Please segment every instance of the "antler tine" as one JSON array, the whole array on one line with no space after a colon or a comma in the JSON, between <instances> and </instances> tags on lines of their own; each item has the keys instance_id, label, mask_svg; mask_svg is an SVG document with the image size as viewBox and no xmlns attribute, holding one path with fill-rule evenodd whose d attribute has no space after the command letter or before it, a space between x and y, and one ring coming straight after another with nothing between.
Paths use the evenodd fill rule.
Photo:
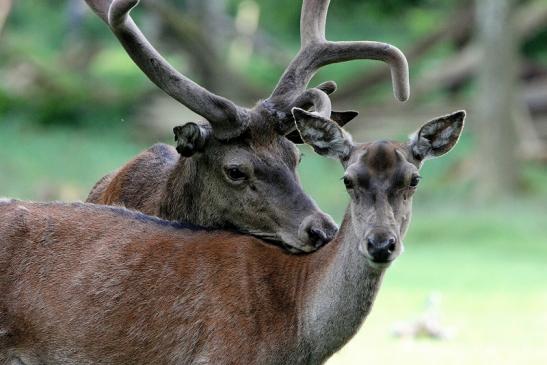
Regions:
<instances>
[{"instance_id":1,"label":"antler tine","mask_svg":"<svg viewBox=\"0 0 547 365\"><path fill-rule=\"evenodd\" d=\"M325 45L324 57L316 60L317 68L333 63L343 62L358 59L368 59L379 60L388 63L390 67L393 88L395 97L400 101L404 101L408 100L410 93L408 63L404 54L398 48L386 43L370 41L351 41L347 42L327 42Z\"/></svg>"},{"instance_id":2,"label":"antler tine","mask_svg":"<svg viewBox=\"0 0 547 365\"><path fill-rule=\"evenodd\" d=\"M86 2L90 7L102 20L108 24L108 11L110 6L112 2L112 0L85 0Z\"/></svg>"},{"instance_id":3,"label":"antler tine","mask_svg":"<svg viewBox=\"0 0 547 365\"><path fill-rule=\"evenodd\" d=\"M300 21L300 29L301 47L305 47L309 44L316 42L322 42L326 41L325 36L325 31L327 12L328 12L329 0L326 1L322 0L320 1L304 1L302 7Z\"/></svg>"},{"instance_id":4,"label":"antler tine","mask_svg":"<svg viewBox=\"0 0 547 365\"><path fill-rule=\"evenodd\" d=\"M147 40L129 15L130 11L139 4L139 0L85 0L101 18L106 21L129 55L137 65L148 77L154 83L166 93L196 113L207 119L211 123L216 138L229 138L239 135L247 126L249 122L247 111L229 100L210 92L178 72L163 58ZM104 9L109 6L108 12Z\"/></svg>"},{"instance_id":5,"label":"antler tine","mask_svg":"<svg viewBox=\"0 0 547 365\"><path fill-rule=\"evenodd\" d=\"M328 42L325 37L325 26L329 0L304 0L302 5L301 24L301 49L286 69L270 97L274 104L280 104L286 107L291 105L295 98L306 89L307 85L317 70L325 65L359 59L371 59L384 61L390 65L395 97L403 102L409 98L409 85L408 64L404 55L400 50L393 46L385 43L368 41L340 42Z\"/></svg>"}]
</instances>

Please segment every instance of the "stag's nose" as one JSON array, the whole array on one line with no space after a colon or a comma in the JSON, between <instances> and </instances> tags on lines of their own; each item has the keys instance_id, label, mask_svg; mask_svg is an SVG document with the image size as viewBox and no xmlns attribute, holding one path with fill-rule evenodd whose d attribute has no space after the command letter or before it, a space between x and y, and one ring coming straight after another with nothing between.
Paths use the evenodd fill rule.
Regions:
<instances>
[{"instance_id":1,"label":"stag's nose","mask_svg":"<svg viewBox=\"0 0 547 365\"><path fill-rule=\"evenodd\" d=\"M373 232L366 237L366 245L368 253L373 261L379 263L386 263L392 261L395 252L397 248L397 240L396 236L390 233L384 232Z\"/></svg>"},{"instance_id":2,"label":"stag's nose","mask_svg":"<svg viewBox=\"0 0 547 365\"><path fill-rule=\"evenodd\" d=\"M322 213L318 213L307 217L302 223L301 230L301 238L309 245L316 249L320 248L332 240L335 236L338 230L336 223L328 216Z\"/></svg>"},{"instance_id":3,"label":"stag's nose","mask_svg":"<svg viewBox=\"0 0 547 365\"><path fill-rule=\"evenodd\" d=\"M333 237L329 238L324 230L319 228L308 227L307 233L309 238L310 244L311 244L315 247L318 248L329 242L332 238Z\"/></svg>"}]
</instances>

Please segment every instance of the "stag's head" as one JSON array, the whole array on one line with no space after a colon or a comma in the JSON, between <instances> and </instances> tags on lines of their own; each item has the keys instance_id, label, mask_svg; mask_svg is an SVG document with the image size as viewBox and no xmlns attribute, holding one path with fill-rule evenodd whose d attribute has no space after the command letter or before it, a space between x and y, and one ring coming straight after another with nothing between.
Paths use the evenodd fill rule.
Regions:
<instances>
[{"instance_id":1,"label":"stag's head","mask_svg":"<svg viewBox=\"0 0 547 365\"><path fill-rule=\"evenodd\" d=\"M317 153L339 159L345 169L343 181L351 198L351 202L346 216L359 242L358 249L372 266L385 267L403 251L402 241L411 218L412 199L420 181L419 171L425 160L440 156L451 150L456 144L463 129L465 112L461 111L434 119L424 124L407 142L379 141L370 143L354 144L349 134L326 117L295 108L293 111L299 131L304 141L312 146Z\"/></svg>"},{"instance_id":2,"label":"stag's head","mask_svg":"<svg viewBox=\"0 0 547 365\"><path fill-rule=\"evenodd\" d=\"M177 142L177 149L183 158L191 158L196 169L192 176L191 186L183 187L188 200L180 202L187 207L192 201L201 203L195 212L186 212L191 215L197 212L198 217L180 216L182 220L190 219L207 222L214 222L223 227L235 227L239 230L273 241L285 244L292 251L312 251L331 240L337 232L337 226L329 216L320 211L312 199L304 193L300 185L296 169L300 161L300 151L291 141L267 124L259 123L265 116L251 114L251 124L254 128L249 128L239 135L226 139L219 139L209 123L189 123L174 129ZM178 173L182 174L189 173L182 168Z\"/></svg>"},{"instance_id":3,"label":"stag's head","mask_svg":"<svg viewBox=\"0 0 547 365\"><path fill-rule=\"evenodd\" d=\"M302 142L296 130L291 109L313 110L343 125L356 116L355 112L332 112L329 96L336 88L332 81L308 90L308 83L319 68L328 64L356 59L371 59L382 60L390 65L395 93L400 100L407 100L409 91L407 62L403 54L396 48L383 43L362 41L352 42L330 42L325 39L325 24L329 0L304 0L301 18L301 49L286 69L270 97L251 108L244 108L199 86L175 70L147 41L129 15L130 10L138 4L139 0L85 0L110 27L134 61L152 81L168 94L205 119L203 123L191 123L175 128L177 148L182 157L196 159L196 185L199 189L194 196L200 207L200 217L205 221L214 216L223 216L223 223L268 239L282 242L294 251L311 252L331 240L338 229L331 218L321 212L312 200L303 192L296 173L296 168L299 161L299 152L294 143Z\"/></svg>"}]
</instances>

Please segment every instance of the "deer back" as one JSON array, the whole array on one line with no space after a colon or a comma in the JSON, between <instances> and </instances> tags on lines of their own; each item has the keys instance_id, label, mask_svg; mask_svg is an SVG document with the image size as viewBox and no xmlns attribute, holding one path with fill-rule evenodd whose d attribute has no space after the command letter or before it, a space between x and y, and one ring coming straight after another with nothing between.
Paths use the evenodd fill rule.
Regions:
<instances>
[{"instance_id":1,"label":"deer back","mask_svg":"<svg viewBox=\"0 0 547 365\"><path fill-rule=\"evenodd\" d=\"M0 307L0 360L10 353L19 358L40 358L40 364L130 364L249 363L283 363L283 359L275 359L275 353L294 345L283 339L296 335L295 301L286 294L283 273L301 260L249 236L164 221L120 208L75 203L71 204L52 203L42 204L13 201L0 206ZM258 335L263 348L254 346Z\"/></svg>"},{"instance_id":2,"label":"deer back","mask_svg":"<svg viewBox=\"0 0 547 365\"><path fill-rule=\"evenodd\" d=\"M86 201L91 203L123 206L130 209L134 209L150 215L159 215L160 206L168 178L173 172L179 158L174 148L165 144L156 144L138 155L119 169L101 178L91 190Z\"/></svg>"}]
</instances>

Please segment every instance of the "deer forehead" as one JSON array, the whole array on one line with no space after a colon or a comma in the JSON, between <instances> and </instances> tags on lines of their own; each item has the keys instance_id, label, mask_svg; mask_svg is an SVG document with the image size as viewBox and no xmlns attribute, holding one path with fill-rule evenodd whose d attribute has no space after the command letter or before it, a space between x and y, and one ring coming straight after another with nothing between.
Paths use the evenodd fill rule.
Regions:
<instances>
[{"instance_id":1,"label":"deer forehead","mask_svg":"<svg viewBox=\"0 0 547 365\"><path fill-rule=\"evenodd\" d=\"M402 144L397 142L387 141L382 140L374 142L362 144L355 149L350 159L350 163L353 164L357 163L361 168L365 169L372 174L379 173L383 173L395 170L400 166L406 163L406 159L408 152Z\"/></svg>"},{"instance_id":2,"label":"deer forehead","mask_svg":"<svg viewBox=\"0 0 547 365\"><path fill-rule=\"evenodd\" d=\"M300 157L300 152L296 145L283 136L276 133L274 134L258 136L251 139L249 146L253 153L262 161L267 161L296 164Z\"/></svg>"},{"instance_id":3,"label":"deer forehead","mask_svg":"<svg viewBox=\"0 0 547 365\"><path fill-rule=\"evenodd\" d=\"M396 146L392 143L388 141L378 141L380 142L375 142L369 145L367 149L367 153L363 157L363 162L368 168L372 172L381 172L394 169L397 165L400 159L396 151Z\"/></svg>"},{"instance_id":4,"label":"deer forehead","mask_svg":"<svg viewBox=\"0 0 547 365\"><path fill-rule=\"evenodd\" d=\"M405 176L409 175L418 168L408 159L408 149L405 144L397 142L387 141L378 141L360 145L355 148L349 161L346 175L354 177L358 183L372 190L385 189L389 189L405 180Z\"/></svg>"},{"instance_id":5,"label":"deer forehead","mask_svg":"<svg viewBox=\"0 0 547 365\"><path fill-rule=\"evenodd\" d=\"M254 164L263 164L267 166L285 165L294 166L298 163L300 156L300 151L294 144L282 136L274 136L269 139L255 139L251 138L244 140L225 142L219 145L217 152L213 154L221 157L221 162L225 164L249 163Z\"/></svg>"}]
</instances>

